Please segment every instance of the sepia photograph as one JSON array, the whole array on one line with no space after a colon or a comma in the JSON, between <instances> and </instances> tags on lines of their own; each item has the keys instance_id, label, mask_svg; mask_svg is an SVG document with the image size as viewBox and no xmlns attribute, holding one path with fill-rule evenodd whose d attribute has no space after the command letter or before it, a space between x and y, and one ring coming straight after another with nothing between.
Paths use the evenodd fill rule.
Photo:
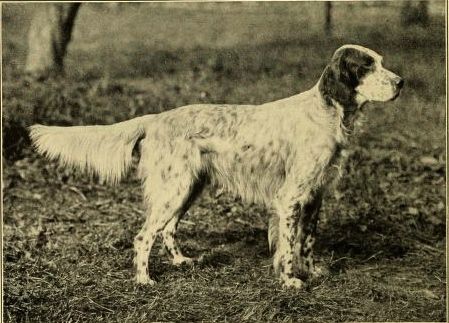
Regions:
<instances>
[{"instance_id":1,"label":"sepia photograph","mask_svg":"<svg viewBox=\"0 0 449 323\"><path fill-rule=\"evenodd\" d=\"M446 252L447 248L446 152L447 148L447 4L445 0L402 1L223 1L47 2L5 1L1 3L2 82L2 320L8 322L447 322Z\"/></svg>"}]
</instances>

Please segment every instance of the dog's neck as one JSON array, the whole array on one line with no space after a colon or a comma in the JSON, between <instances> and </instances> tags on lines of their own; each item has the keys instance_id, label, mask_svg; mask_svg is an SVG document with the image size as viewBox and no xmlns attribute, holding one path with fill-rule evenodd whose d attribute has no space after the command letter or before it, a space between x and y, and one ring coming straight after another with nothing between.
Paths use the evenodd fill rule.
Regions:
<instances>
[{"instance_id":1,"label":"dog's neck","mask_svg":"<svg viewBox=\"0 0 449 323\"><path fill-rule=\"evenodd\" d=\"M326 108L331 109L335 109L341 120L342 127L351 131L358 113L358 112L367 101L366 99L358 94L353 86L348 85L341 82L329 66L327 66L316 85L316 87L323 101Z\"/></svg>"},{"instance_id":2,"label":"dog's neck","mask_svg":"<svg viewBox=\"0 0 449 323\"><path fill-rule=\"evenodd\" d=\"M324 81L323 78L324 72L320 79L312 89L313 93L320 99L322 108L332 114L334 117L336 128L335 138L340 148L346 145L348 140L348 136L353 132L359 118L358 117L362 114L360 110L367 101L358 95L355 90L345 89L340 85L336 85L338 89L329 89L329 86L334 82Z\"/></svg>"},{"instance_id":3,"label":"dog's neck","mask_svg":"<svg viewBox=\"0 0 449 323\"><path fill-rule=\"evenodd\" d=\"M333 99L329 99L332 101L330 106L326 101L325 104L325 109L332 109L333 113L335 117L336 129L335 138L340 147L342 144L343 146L347 143L348 135L352 133L354 129L355 120L358 113L352 112L348 113L342 105Z\"/></svg>"}]
</instances>

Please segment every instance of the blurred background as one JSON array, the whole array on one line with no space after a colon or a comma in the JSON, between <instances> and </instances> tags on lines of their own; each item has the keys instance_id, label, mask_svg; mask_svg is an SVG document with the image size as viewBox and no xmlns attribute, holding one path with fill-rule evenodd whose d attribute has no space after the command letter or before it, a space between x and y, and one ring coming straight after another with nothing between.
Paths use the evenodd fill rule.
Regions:
<instances>
[{"instance_id":1,"label":"blurred background","mask_svg":"<svg viewBox=\"0 0 449 323\"><path fill-rule=\"evenodd\" d=\"M445 320L445 126L446 118L445 1L347 1L341 2L94 3L70 4L2 3L3 196L5 317L11 322L23 319L57 321L110 319L119 320L229 320L281 321L301 318L317 321L354 320ZM155 113L192 103L216 103L259 104L296 94L314 86L336 48L348 43L364 45L383 55L386 67L405 78L405 87L399 100L385 104L368 104L365 109L365 125L350 147L351 157L336 194L329 195L324 206L317 253L331 271L330 278L315 284L312 296L275 290L276 283L268 270L270 263L266 243L266 213L257 206L243 206L239 200L226 196L217 199L205 194L180 229L180 238L188 255L208 250L212 259L202 268L178 270L155 260L156 272L161 283L151 290L131 291L132 238L143 221L139 183L134 173L118 187L106 187L80 173L59 169L55 163L46 161L32 152L26 128L36 122L51 125L109 124L149 113ZM244 285L245 293L227 288ZM185 295L186 285L193 293Z\"/></svg>"}]
</instances>

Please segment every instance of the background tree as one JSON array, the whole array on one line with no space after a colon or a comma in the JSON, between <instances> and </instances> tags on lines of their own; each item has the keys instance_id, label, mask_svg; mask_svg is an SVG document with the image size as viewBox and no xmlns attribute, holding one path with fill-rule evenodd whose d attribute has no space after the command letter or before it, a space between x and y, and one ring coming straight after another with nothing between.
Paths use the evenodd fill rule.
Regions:
<instances>
[{"instance_id":1,"label":"background tree","mask_svg":"<svg viewBox=\"0 0 449 323\"><path fill-rule=\"evenodd\" d=\"M429 22L428 6L429 2L427 1L406 1L403 5L401 12L401 21L403 25L407 26L412 25L416 25L427 26Z\"/></svg>"},{"instance_id":2,"label":"background tree","mask_svg":"<svg viewBox=\"0 0 449 323\"><path fill-rule=\"evenodd\" d=\"M331 35L332 33L332 3L331 1L327 1L323 4L325 4L325 27L324 25L325 32L327 35Z\"/></svg>"},{"instance_id":3,"label":"background tree","mask_svg":"<svg viewBox=\"0 0 449 323\"><path fill-rule=\"evenodd\" d=\"M32 21L28 35L28 53L24 70L37 78L45 78L53 74L60 74L63 70L63 64L65 55L67 50L67 46L70 41L73 27L80 3L56 3L42 5L38 8Z\"/></svg>"}]
</instances>

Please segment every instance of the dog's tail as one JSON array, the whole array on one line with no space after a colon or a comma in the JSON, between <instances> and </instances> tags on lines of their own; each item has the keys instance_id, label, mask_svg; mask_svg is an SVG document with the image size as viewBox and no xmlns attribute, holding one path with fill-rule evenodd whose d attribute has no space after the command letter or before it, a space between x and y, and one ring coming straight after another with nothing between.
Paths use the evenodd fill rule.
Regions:
<instances>
[{"instance_id":1,"label":"dog's tail","mask_svg":"<svg viewBox=\"0 0 449 323\"><path fill-rule=\"evenodd\" d=\"M277 245L278 241L279 231L279 217L274 214L270 216L268 224L268 239L269 249L271 253L275 253Z\"/></svg>"},{"instance_id":2,"label":"dog's tail","mask_svg":"<svg viewBox=\"0 0 449 323\"><path fill-rule=\"evenodd\" d=\"M132 160L132 151L137 141L145 136L145 124L151 116L145 116L110 125L104 126L79 126L65 127L34 125L29 128L32 142L37 151L51 159L58 159L65 166L73 166L85 171L98 174L101 180L114 184L120 181L122 177L128 169Z\"/></svg>"}]
</instances>

